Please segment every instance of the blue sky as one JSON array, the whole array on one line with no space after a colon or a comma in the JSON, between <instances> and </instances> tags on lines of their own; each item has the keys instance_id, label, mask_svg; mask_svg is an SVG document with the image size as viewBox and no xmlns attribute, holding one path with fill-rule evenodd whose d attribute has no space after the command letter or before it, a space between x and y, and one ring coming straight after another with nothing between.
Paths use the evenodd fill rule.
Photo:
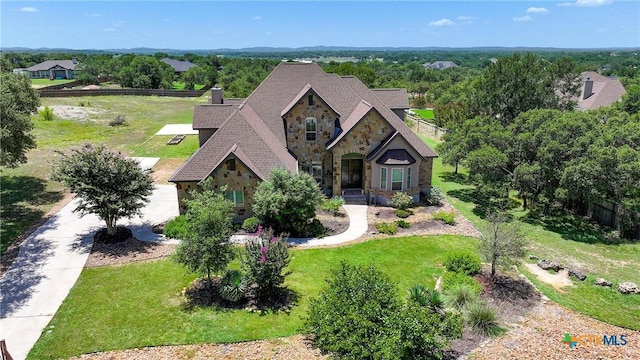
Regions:
<instances>
[{"instance_id":1,"label":"blue sky","mask_svg":"<svg viewBox=\"0 0 640 360\"><path fill-rule=\"evenodd\" d=\"M0 4L1 18L0 47L103 49L143 47L192 50L199 49L238 48L264 46L275 47L303 47L307 46L400 47L475 47L479 46L585 48L640 47L640 0L500 1L256 1L14 1L1 0Z\"/></svg>"}]
</instances>

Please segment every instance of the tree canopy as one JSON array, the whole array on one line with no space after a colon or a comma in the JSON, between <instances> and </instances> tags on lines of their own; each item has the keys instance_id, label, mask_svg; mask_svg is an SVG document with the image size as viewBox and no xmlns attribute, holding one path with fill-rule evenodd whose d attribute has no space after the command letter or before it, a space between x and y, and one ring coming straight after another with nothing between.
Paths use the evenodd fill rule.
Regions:
<instances>
[{"instance_id":1,"label":"tree canopy","mask_svg":"<svg viewBox=\"0 0 640 360\"><path fill-rule=\"evenodd\" d=\"M94 214L105 221L108 235L116 234L116 224L119 219L131 217L139 213L148 201L153 189L153 180L148 171L140 169L135 161L127 158L121 153L110 150L103 145L84 144L80 147L74 148L68 153L58 151L59 158L53 166L52 179L63 183L80 201L78 207L74 210L83 214Z\"/></svg>"},{"instance_id":2,"label":"tree canopy","mask_svg":"<svg viewBox=\"0 0 640 360\"><path fill-rule=\"evenodd\" d=\"M0 166L11 167L16 167L21 164L26 163L27 159L26 154L28 150L36 147L35 139L30 132L34 126L30 116L31 114L36 112L40 102L39 94L31 88L30 80L25 76L8 73L1 71L0 77Z\"/></svg>"}]
</instances>

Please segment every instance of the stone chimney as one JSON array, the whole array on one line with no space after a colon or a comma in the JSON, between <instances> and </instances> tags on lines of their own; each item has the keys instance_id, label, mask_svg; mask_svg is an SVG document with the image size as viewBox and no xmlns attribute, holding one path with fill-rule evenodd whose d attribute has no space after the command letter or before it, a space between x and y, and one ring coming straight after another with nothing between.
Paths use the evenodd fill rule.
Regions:
<instances>
[{"instance_id":1,"label":"stone chimney","mask_svg":"<svg viewBox=\"0 0 640 360\"><path fill-rule=\"evenodd\" d=\"M223 89L220 88L216 86L214 86L211 90L211 97L210 104L222 104L224 103L223 96Z\"/></svg>"},{"instance_id":2,"label":"stone chimney","mask_svg":"<svg viewBox=\"0 0 640 360\"><path fill-rule=\"evenodd\" d=\"M584 100L590 97L593 93L593 80L591 80L588 76L584 83L583 100Z\"/></svg>"}]
</instances>

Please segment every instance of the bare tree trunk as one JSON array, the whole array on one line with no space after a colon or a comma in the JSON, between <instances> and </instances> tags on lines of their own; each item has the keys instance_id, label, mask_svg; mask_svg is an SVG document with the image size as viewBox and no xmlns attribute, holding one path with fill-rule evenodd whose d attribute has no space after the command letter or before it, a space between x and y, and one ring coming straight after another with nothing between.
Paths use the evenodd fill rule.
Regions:
<instances>
[{"instance_id":1,"label":"bare tree trunk","mask_svg":"<svg viewBox=\"0 0 640 360\"><path fill-rule=\"evenodd\" d=\"M457 176L458 172L458 163L456 160L455 167L455 173Z\"/></svg>"}]
</instances>

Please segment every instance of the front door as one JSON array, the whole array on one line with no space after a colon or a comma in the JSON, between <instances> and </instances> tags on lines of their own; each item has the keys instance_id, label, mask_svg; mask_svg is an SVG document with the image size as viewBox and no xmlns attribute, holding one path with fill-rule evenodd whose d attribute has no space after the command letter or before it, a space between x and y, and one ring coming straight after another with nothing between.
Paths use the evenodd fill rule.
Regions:
<instances>
[{"instance_id":1,"label":"front door","mask_svg":"<svg viewBox=\"0 0 640 360\"><path fill-rule=\"evenodd\" d=\"M341 189L362 189L363 183L362 181L363 177L363 159L342 159L342 170Z\"/></svg>"}]
</instances>

